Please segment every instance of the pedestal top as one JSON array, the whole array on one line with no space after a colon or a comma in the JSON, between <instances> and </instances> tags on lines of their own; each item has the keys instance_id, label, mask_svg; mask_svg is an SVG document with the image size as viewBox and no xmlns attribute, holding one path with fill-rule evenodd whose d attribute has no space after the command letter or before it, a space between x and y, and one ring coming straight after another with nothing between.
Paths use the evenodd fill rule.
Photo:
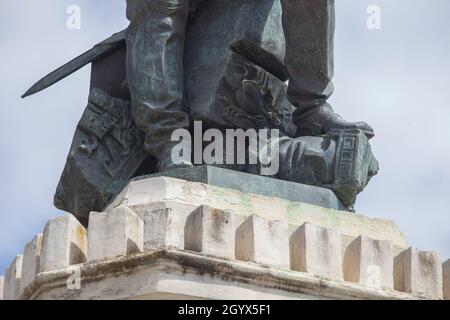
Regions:
<instances>
[{"instance_id":1,"label":"pedestal top","mask_svg":"<svg viewBox=\"0 0 450 320\"><path fill-rule=\"evenodd\" d=\"M169 171L135 178L134 181L162 176L180 179L192 182L197 182L219 187L236 190L245 193L250 193L279 198L292 201L301 202L337 210L345 210L345 208L333 192L328 189L276 179L269 177L255 175L213 166L202 165L191 168L182 168Z\"/></svg>"}]
</instances>

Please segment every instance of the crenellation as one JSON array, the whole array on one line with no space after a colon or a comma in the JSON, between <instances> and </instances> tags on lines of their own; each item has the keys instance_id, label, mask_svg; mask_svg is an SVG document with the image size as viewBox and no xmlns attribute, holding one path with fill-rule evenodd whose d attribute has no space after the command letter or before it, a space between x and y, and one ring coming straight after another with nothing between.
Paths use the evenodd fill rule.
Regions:
<instances>
[{"instance_id":1,"label":"crenellation","mask_svg":"<svg viewBox=\"0 0 450 320\"><path fill-rule=\"evenodd\" d=\"M4 300L4 291L3 293L4 287L4 276L0 276L0 300Z\"/></svg>"},{"instance_id":2,"label":"crenellation","mask_svg":"<svg viewBox=\"0 0 450 320\"><path fill-rule=\"evenodd\" d=\"M336 298L368 299L375 298L410 299L449 299L450 260L441 265L439 256L432 252L423 252L413 248L403 248L385 239L375 239L365 235L366 226L354 239L347 233L344 244L340 229L307 222L299 226L288 224L289 219L278 214L260 216L254 213L244 216L242 209L249 203L241 204L239 213L234 210L238 197L218 200L219 195L227 194L228 189L209 191L200 183L190 183L193 202L189 202L184 183L180 180L158 178L156 183L151 179L139 181L139 189L133 181L126 191L127 196L104 212L91 212L87 230L72 216L66 215L50 220L42 234L38 234L25 248L23 256L19 255L7 270L4 279L0 278L0 298L9 299L35 299L67 295L66 279L71 279L75 264L83 285L79 297L96 298L102 295L102 288L118 285L117 299L168 296L218 298L217 285L225 289L219 293L231 298L236 295L243 298ZM271 202L264 198L253 198L253 208L270 210ZM330 209L328 213L336 226L342 221L348 221L348 216L340 216ZM61 280L65 287L53 288L52 282ZM273 290L273 282L281 288L289 288L289 294L281 289ZM95 285L84 283L84 277L94 281ZM128 270L125 277L120 275L123 270ZM249 198L241 197L239 201L243 202ZM393 257L400 247L400 253Z\"/></svg>"},{"instance_id":3,"label":"crenellation","mask_svg":"<svg viewBox=\"0 0 450 320\"><path fill-rule=\"evenodd\" d=\"M185 226L185 250L189 250L199 252L203 254L216 256L231 259L235 259L235 215L232 211L216 209L205 205L203 205L192 212L188 217Z\"/></svg>"},{"instance_id":4,"label":"crenellation","mask_svg":"<svg viewBox=\"0 0 450 320\"><path fill-rule=\"evenodd\" d=\"M37 274L39 273L41 252L42 250L43 234L38 234L32 241L25 246L23 257L23 265L22 272L21 289L22 291L26 289L35 279Z\"/></svg>"},{"instance_id":5,"label":"crenellation","mask_svg":"<svg viewBox=\"0 0 450 320\"><path fill-rule=\"evenodd\" d=\"M40 260L40 272L45 272L65 268L71 265L82 263L87 261L87 231L74 216L67 214L60 217L50 220L47 224L44 230L42 244L42 248Z\"/></svg>"},{"instance_id":6,"label":"crenellation","mask_svg":"<svg viewBox=\"0 0 450 320\"><path fill-rule=\"evenodd\" d=\"M365 236L359 236L349 245L345 251L343 264L344 274L344 280L353 282L375 288L394 289L393 280L393 269L394 259L392 242L383 240L375 240Z\"/></svg>"},{"instance_id":7,"label":"crenellation","mask_svg":"<svg viewBox=\"0 0 450 320\"><path fill-rule=\"evenodd\" d=\"M410 247L402 252L394 258L394 286L395 290L412 294L412 295L436 299L443 299L443 277L441 260L440 255L434 252L421 251L415 248Z\"/></svg>"},{"instance_id":8,"label":"crenellation","mask_svg":"<svg viewBox=\"0 0 450 320\"><path fill-rule=\"evenodd\" d=\"M445 262L444 262L442 266L443 270L443 296L445 300L450 300L450 259L449 259Z\"/></svg>"},{"instance_id":9,"label":"crenellation","mask_svg":"<svg viewBox=\"0 0 450 320\"><path fill-rule=\"evenodd\" d=\"M146 251L163 248L176 248L182 250L184 249L184 230L187 217L197 206L193 206L169 201L160 201L146 205L137 205L129 207L140 217L144 224L144 250Z\"/></svg>"},{"instance_id":10,"label":"crenellation","mask_svg":"<svg viewBox=\"0 0 450 320\"><path fill-rule=\"evenodd\" d=\"M309 223L305 223L294 232L290 238L290 251L291 269L297 271L306 272L316 276L324 277L330 279L341 281L343 280L341 242L341 235L337 230L315 226Z\"/></svg>"},{"instance_id":11,"label":"crenellation","mask_svg":"<svg viewBox=\"0 0 450 320\"><path fill-rule=\"evenodd\" d=\"M143 251L144 231L143 221L130 209L124 206L116 207L111 213L103 213L91 212L89 219L88 246L88 261L95 261L138 253Z\"/></svg>"},{"instance_id":12,"label":"crenellation","mask_svg":"<svg viewBox=\"0 0 450 320\"><path fill-rule=\"evenodd\" d=\"M21 290L22 265L23 259L23 255L17 255L13 261L10 266L6 271L4 281L4 286L3 290L4 300L16 300L20 296Z\"/></svg>"},{"instance_id":13,"label":"crenellation","mask_svg":"<svg viewBox=\"0 0 450 320\"><path fill-rule=\"evenodd\" d=\"M253 215L248 218L237 228L236 235L236 259L239 260L285 268L289 268L289 249L288 226L286 222L279 220L269 220L256 215Z\"/></svg>"}]
</instances>

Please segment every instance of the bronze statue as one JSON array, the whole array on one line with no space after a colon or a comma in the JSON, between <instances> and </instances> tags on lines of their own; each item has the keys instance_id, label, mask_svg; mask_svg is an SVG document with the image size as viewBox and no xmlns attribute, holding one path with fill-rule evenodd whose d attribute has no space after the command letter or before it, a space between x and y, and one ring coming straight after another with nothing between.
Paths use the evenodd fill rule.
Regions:
<instances>
[{"instance_id":1,"label":"bronze statue","mask_svg":"<svg viewBox=\"0 0 450 320\"><path fill-rule=\"evenodd\" d=\"M192 166L190 161L174 162L170 154L177 142L171 141L171 134L175 129L184 128L190 130L193 120L201 120L209 127L224 130L228 128L275 128L280 130L280 171L273 177L332 189L347 208L352 209L356 196L378 170L378 165L371 152L368 140L374 136L373 129L364 122L348 122L335 113L327 101L333 90L332 80L333 74L334 0L127 0L127 14L130 24L127 29L113 36L49 75L32 87L24 96L40 91L92 61L91 92L87 108L78 126L64 172L55 197L55 206L74 214L84 222L91 210L100 211L122 189L129 179L137 175ZM232 169L257 173L251 165Z\"/></svg>"},{"instance_id":2,"label":"bronze statue","mask_svg":"<svg viewBox=\"0 0 450 320\"><path fill-rule=\"evenodd\" d=\"M170 135L174 129L189 126L189 118L184 103L183 53L185 44L190 2L186 0L128 0L127 15L131 22L127 32L127 74L131 97L132 113L138 127L146 133L145 149L158 160L160 170L165 170L174 166L170 159L171 150ZM333 90L332 79L333 71L334 0L282 0L282 22L286 43L286 55L284 60L289 80L288 99L295 108L293 116L294 123L299 129L299 135L310 136L320 135L334 129L358 128L366 132L370 138L374 131L365 123L349 123L333 112L331 106L326 102Z\"/></svg>"}]
</instances>

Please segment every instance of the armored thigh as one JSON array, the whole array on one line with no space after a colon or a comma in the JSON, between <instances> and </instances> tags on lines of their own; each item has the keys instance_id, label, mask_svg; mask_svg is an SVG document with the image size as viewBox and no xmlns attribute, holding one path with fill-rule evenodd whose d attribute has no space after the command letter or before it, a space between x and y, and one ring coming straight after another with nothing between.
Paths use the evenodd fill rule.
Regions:
<instances>
[{"instance_id":1,"label":"armored thigh","mask_svg":"<svg viewBox=\"0 0 450 320\"><path fill-rule=\"evenodd\" d=\"M183 53L187 20L189 11L189 0L128 0L127 13L131 20L127 33L127 74L132 102L132 113L138 127L146 133L145 145L147 150L156 157L160 154L162 146L167 144L173 129L189 126L189 121L182 104L183 98Z\"/></svg>"},{"instance_id":2,"label":"armored thigh","mask_svg":"<svg viewBox=\"0 0 450 320\"><path fill-rule=\"evenodd\" d=\"M286 56L285 61L290 80L288 91L289 99L297 108L297 112L303 113L315 107L323 105L334 89L331 82L333 75L333 44L335 21L334 0L281 0L283 8L283 27L286 39Z\"/></svg>"}]
</instances>

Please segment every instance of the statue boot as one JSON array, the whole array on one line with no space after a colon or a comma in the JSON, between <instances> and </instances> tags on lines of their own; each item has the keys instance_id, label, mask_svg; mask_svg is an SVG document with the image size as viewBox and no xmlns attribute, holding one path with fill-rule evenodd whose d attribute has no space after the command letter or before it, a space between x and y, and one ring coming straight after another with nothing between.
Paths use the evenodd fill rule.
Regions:
<instances>
[{"instance_id":1,"label":"statue boot","mask_svg":"<svg viewBox=\"0 0 450 320\"><path fill-rule=\"evenodd\" d=\"M174 157L172 153L174 152L174 143L168 143L160 148L161 151L158 157L157 168L156 166L158 172L163 172L175 169L193 167L192 162L187 159L179 159L179 157ZM175 144L179 144L176 141Z\"/></svg>"},{"instance_id":2,"label":"statue boot","mask_svg":"<svg viewBox=\"0 0 450 320\"><path fill-rule=\"evenodd\" d=\"M330 105L326 102L333 92L332 80L334 73L334 44L335 22L335 0L281 0L283 11L283 27L286 39L286 50L285 63L289 77L288 99L295 106L294 121L298 128L298 136L320 136L334 129L360 129L370 138L374 136L373 129L367 124L363 122L352 123L345 120L333 111Z\"/></svg>"},{"instance_id":3,"label":"statue boot","mask_svg":"<svg viewBox=\"0 0 450 320\"><path fill-rule=\"evenodd\" d=\"M365 122L362 121L358 122L350 122L342 118L339 114L335 113L331 106L326 102L323 106L316 107L311 110L306 112L299 116L295 117L295 122L298 128L297 136L319 136L327 133L333 130L358 129L365 133L370 140L374 135L374 131L372 127Z\"/></svg>"}]
</instances>

